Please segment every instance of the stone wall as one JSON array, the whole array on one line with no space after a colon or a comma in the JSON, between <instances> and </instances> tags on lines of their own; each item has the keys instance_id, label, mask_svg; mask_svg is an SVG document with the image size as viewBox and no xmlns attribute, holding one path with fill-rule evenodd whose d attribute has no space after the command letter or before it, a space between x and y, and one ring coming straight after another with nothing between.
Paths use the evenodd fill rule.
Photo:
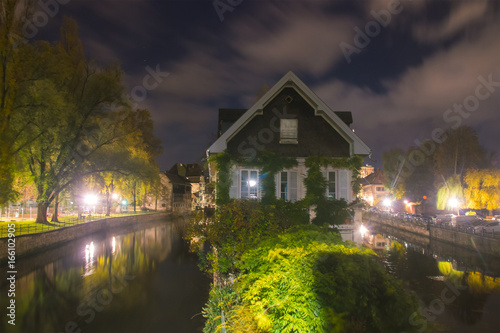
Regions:
<instances>
[{"instance_id":1,"label":"stone wall","mask_svg":"<svg viewBox=\"0 0 500 333\"><path fill-rule=\"evenodd\" d=\"M121 217L114 217L85 223L41 233L16 236L15 241L15 245L16 259L28 255L38 252L42 249L46 249L78 238L87 235L118 227L155 220L167 216L167 213L156 213L154 214L125 216ZM6 260L7 255L8 239L3 237L0 241L0 261Z\"/></svg>"},{"instance_id":2,"label":"stone wall","mask_svg":"<svg viewBox=\"0 0 500 333\"><path fill-rule=\"evenodd\" d=\"M431 227L430 232L431 238L435 239L452 244L458 246L465 247L469 249L475 250L497 256L500 256L500 239L489 238L478 235L474 235L466 233L453 230Z\"/></svg>"},{"instance_id":3,"label":"stone wall","mask_svg":"<svg viewBox=\"0 0 500 333\"><path fill-rule=\"evenodd\" d=\"M363 218L365 221L374 223L385 228L391 228L403 232L426 237L431 240L438 240L452 245L466 248L470 250L477 250L483 253L495 256L500 256L500 239L489 238L449 229L444 229L431 226L428 228L424 225L397 219L381 217L374 214L365 214Z\"/></svg>"},{"instance_id":4,"label":"stone wall","mask_svg":"<svg viewBox=\"0 0 500 333\"><path fill-rule=\"evenodd\" d=\"M411 233L418 234L424 236L429 237L429 231L426 226L403 220L380 217L374 214L365 214L363 217L364 220L375 223L384 225L406 231Z\"/></svg>"}]
</instances>

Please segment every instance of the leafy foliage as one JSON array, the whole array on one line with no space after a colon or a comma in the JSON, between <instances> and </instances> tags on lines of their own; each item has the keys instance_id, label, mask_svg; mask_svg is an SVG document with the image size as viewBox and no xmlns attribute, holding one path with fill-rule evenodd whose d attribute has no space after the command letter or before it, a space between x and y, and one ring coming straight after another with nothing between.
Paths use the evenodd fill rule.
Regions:
<instances>
[{"instance_id":1,"label":"leafy foliage","mask_svg":"<svg viewBox=\"0 0 500 333\"><path fill-rule=\"evenodd\" d=\"M160 141L153 136L153 123L148 110L132 110L125 99L121 82L121 70L117 65L99 69L93 62L85 60L83 48L78 36L77 23L65 17L62 24L60 41L53 44L43 41L24 45L17 51L22 75L15 87L15 94L7 96L16 108L9 118L9 154L22 161L28 168L36 188L38 207L37 222L46 223L46 211L48 204L57 199L60 193L73 187L77 183L101 173L113 173L135 177L152 183L159 172L154 159L161 151ZM10 183L6 176L1 183ZM10 166L2 162L2 168Z\"/></svg>"},{"instance_id":2,"label":"leafy foliage","mask_svg":"<svg viewBox=\"0 0 500 333\"><path fill-rule=\"evenodd\" d=\"M456 198L459 202L463 202L463 190L459 174L453 176L446 180L446 181L441 187L438 191L437 196L437 208L443 210L448 208L449 198Z\"/></svg>"},{"instance_id":3,"label":"leafy foliage","mask_svg":"<svg viewBox=\"0 0 500 333\"><path fill-rule=\"evenodd\" d=\"M226 317L228 332L385 332L409 329L408 318L416 308L416 302L405 293L400 283L393 280L371 256L372 251L348 246L342 243L339 235L327 229L310 225L293 228L287 232L268 237L242 256L239 268L243 271L234 286L241 300Z\"/></svg>"},{"instance_id":4,"label":"leafy foliage","mask_svg":"<svg viewBox=\"0 0 500 333\"><path fill-rule=\"evenodd\" d=\"M187 238L191 240L194 236L201 241L207 242L213 246L214 252L207 255L210 263L208 269L211 273L216 271L222 274L235 273L241 254L257 243L261 238L281 232L293 226L308 223L308 214L300 204L278 200L272 205L264 205L254 200L236 200L228 204L220 206L212 217L200 213L192 219L188 229Z\"/></svg>"},{"instance_id":5,"label":"leafy foliage","mask_svg":"<svg viewBox=\"0 0 500 333\"><path fill-rule=\"evenodd\" d=\"M492 169L481 170L473 169L467 172L465 178L465 185L464 192L465 198L468 204L466 208L479 209L485 208L489 210L492 210L500 208L500 170Z\"/></svg>"},{"instance_id":6,"label":"leafy foliage","mask_svg":"<svg viewBox=\"0 0 500 333\"><path fill-rule=\"evenodd\" d=\"M221 205L226 204L230 202L230 188L232 180L231 177L231 155L226 151L222 152L224 153L215 154L210 157L209 163L214 162L217 173L216 191L217 195L216 204Z\"/></svg>"}]
</instances>

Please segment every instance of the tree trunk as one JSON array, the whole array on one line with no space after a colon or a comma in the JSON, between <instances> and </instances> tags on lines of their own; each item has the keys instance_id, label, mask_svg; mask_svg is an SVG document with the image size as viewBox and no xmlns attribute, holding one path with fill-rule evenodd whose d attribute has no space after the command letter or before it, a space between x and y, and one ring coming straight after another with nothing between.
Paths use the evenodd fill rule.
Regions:
<instances>
[{"instance_id":1,"label":"tree trunk","mask_svg":"<svg viewBox=\"0 0 500 333\"><path fill-rule=\"evenodd\" d=\"M47 217L47 213L48 203L44 202L39 202L37 208L37 217L35 222L37 223L44 224L48 224Z\"/></svg>"},{"instance_id":2,"label":"tree trunk","mask_svg":"<svg viewBox=\"0 0 500 333\"><path fill-rule=\"evenodd\" d=\"M110 195L109 191L106 191L106 216L110 216L111 205L110 198L109 200L110 196Z\"/></svg>"},{"instance_id":3,"label":"tree trunk","mask_svg":"<svg viewBox=\"0 0 500 333\"><path fill-rule=\"evenodd\" d=\"M59 222L58 217L58 213L59 203L58 199L59 197L57 194L54 207L54 213L53 211L51 222Z\"/></svg>"},{"instance_id":4,"label":"tree trunk","mask_svg":"<svg viewBox=\"0 0 500 333\"><path fill-rule=\"evenodd\" d=\"M136 213L136 184L134 181L133 197L133 201L134 213Z\"/></svg>"}]
</instances>

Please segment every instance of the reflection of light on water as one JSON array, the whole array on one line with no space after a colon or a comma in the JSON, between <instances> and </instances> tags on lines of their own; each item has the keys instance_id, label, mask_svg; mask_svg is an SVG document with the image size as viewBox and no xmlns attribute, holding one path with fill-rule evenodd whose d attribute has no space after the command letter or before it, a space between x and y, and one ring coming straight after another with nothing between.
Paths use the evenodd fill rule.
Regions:
<instances>
[{"instance_id":1,"label":"reflection of light on water","mask_svg":"<svg viewBox=\"0 0 500 333\"><path fill-rule=\"evenodd\" d=\"M452 262L438 261L438 268L439 270L447 280L449 280L456 285L460 285L465 282L471 292L478 294L487 294L500 291L500 279L483 274L479 272L471 272L454 269Z\"/></svg>"},{"instance_id":2,"label":"reflection of light on water","mask_svg":"<svg viewBox=\"0 0 500 333\"><path fill-rule=\"evenodd\" d=\"M116 253L115 252L116 246L116 240L114 236L112 239L112 254Z\"/></svg>"},{"instance_id":3,"label":"reflection of light on water","mask_svg":"<svg viewBox=\"0 0 500 333\"><path fill-rule=\"evenodd\" d=\"M85 248L85 272L84 276L90 275L93 273L94 269L93 270L94 262L94 244L92 241L91 243L86 245Z\"/></svg>"}]
</instances>

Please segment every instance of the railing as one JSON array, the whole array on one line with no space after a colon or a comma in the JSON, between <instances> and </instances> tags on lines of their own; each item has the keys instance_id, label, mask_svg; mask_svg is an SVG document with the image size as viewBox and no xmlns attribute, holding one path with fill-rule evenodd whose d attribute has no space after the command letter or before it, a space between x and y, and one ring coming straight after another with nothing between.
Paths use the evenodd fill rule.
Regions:
<instances>
[{"instance_id":1,"label":"railing","mask_svg":"<svg viewBox=\"0 0 500 333\"><path fill-rule=\"evenodd\" d=\"M431 227L455 231L483 237L496 239L500 239L500 232L489 231L481 230L474 229L474 227L468 226L452 226L446 223L434 223L429 220L431 219L420 217L414 217L410 216L406 218L402 218L394 215L390 213L382 212L366 212L367 216L371 216L379 218L389 222L394 225L399 224L414 226L427 229Z\"/></svg>"},{"instance_id":2,"label":"railing","mask_svg":"<svg viewBox=\"0 0 500 333\"><path fill-rule=\"evenodd\" d=\"M500 232L495 232L494 230L488 231L484 229L478 230L473 227L463 226L453 226L445 224L441 224L437 223L439 224L432 224L431 226L435 228L437 228L456 231L456 232L460 232L469 234L483 237L496 239L500 239Z\"/></svg>"},{"instance_id":3,"label":"railing","mask_svg":"<svg viewBox=\"0 0 500 333\"><path fill-rule=\"evenodd\" d=\"M26 234L30 234L41 233L54 230L68 227L80 224L83 224L102 219L114 217L127 216L142 214L152 214L148 212L137 212L135 213L131 213L111 214L109 217L104 214L100 214L84 215L80 217L75 216L73 217L59 217L60 222L48 222L48 224L41 224L30 221L8 221L0 222L0 238L6 238L13 229L8 227L15 223L14 232L15 236L18 236Z\"/></svg>"}]
</instances>

